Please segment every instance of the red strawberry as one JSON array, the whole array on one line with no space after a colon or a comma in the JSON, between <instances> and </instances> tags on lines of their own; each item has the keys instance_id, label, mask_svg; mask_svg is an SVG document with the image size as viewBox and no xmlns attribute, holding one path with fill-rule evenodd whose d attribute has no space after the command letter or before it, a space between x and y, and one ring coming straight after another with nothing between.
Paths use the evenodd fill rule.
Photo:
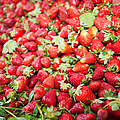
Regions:
<instances>
[{"instance_id":1,"label":"red strawberry","mask_svg":"<svg viewBox=\"0 0 120 120\"><path fill-rule=\"evenodd\" d=\"M33 113L34 110L36 106L36 103L39 103L37 101L33 101L29 103L24 107L24 111L27 113Z\"/></svg>"},{"instance_id":2,"label":"red strawberry","mask_svg":"<svg viewBox=\"0 0 120 120\"><path fill-rule=\"evenodd\" d=\"M20 57L22 56L16 55L14 56L13 56L11 61L13 65L18 65L18 66L22 65L23 61L24 60Z\"/></svg>"},{"instance_id":3,"label":"red strawberry","mask_svg":"<svg viewBox=\"0 0 120 120\"><path fill-rule=\"evenodd\" d=\"M93 77L92 75L93 80L99 80L103 78L104 76L104 71L106 68L104 66L100 65L97 67L96 67L93 73Z\"/></svg>"},{"instance_id":4,"label":"red strawberry","mask_svg":"<svg viewBox=\"0 0 120 120\"><path fill-rule=\"evenodd\" d=\"M120 21L117 17L113 16L112 15L112 19L114 27L115 28L119 28L120 26Z\"/></svg>"},{"instance_id":5,"label":"red strawberry","mask_svg":"<svg viewBox=\"0 0 120 120\"><path fill-rule=\"evenodd\" d=\"M38 30L35 34L36 37L44 37L48 34L48 30L44 28L42 28Z\"/></svg>"},{"instance_id":6,"label":"red strawberry","mask_svg":"<svg viewBox=\"0 0 120 120\"><path fill-rule=\"evenodd\" d=\"M8 100L9 98L12 99L15 97L15 91L14 90L10 88L11 89L6 90L5 92L5 96Z\"/></svg>"},{"instance_id":7,"label":"red strawberry","mask_svg":"<svg viewBox=\"0 0 120 120\"><path fill-rule=\"evenodd\" d=\"M81 103L75 103L75 105L73 105L73 106L70 110L71 113L79 113L80 114L84 112L84 108Z\"/></svg>"},{"instance_id":8,"label":"red strawberry","mask_svg":"<svg viewBox=\"0 0 120 120\"><path fill-rule=\"evenodd\" d=\"M96 17L94 21L95 26L100 30L109 30L109 27L113 25L112 24L111 21L108 20L104 18L100 17Z\"/></svg>"},{"instance_id":9,"label":"red strawberry","mask_svg":"<svg viewBox=\"0 0 120 120\"><path fill-rule=\"evenodd\" d=\"M83 58L81 58L80 62L83 63L95 63L97 59L96 58L94 53L92 53L88 52Z\"/></svg>"},{"instance_id":10,"label":"red strawberry","mask_svg":"<svg viewBox=\"0 0 120 120\"><path fill-rule=\"evenodd\" d=\"M48 51L49 57L54 58L58 56L59 52L57 47L51 46L48 48Z\"/></svg>"},{"instance_id":11,"label":"red strawberry","mask_svg":"<svg viewBox=\"0 0 120 120\"><path fill-rule=\"evenodd\" d=\"M12 75L16 75L16 73L18 66L9 66L8 69L8 74Z\"/></svg>"},{"instance_id":12,"label":"red strawberry","mask_svg":"<svg viewBox=\"0 0 120 120\"><path fill-rule=\"evenodd\" d=\"M42 68L41 60L40 57L37 57L32 63L32 67L36 70L38 70Z\"/></svg>"},{"instance_id":13,"label":"red strawberry","mask_svg":"<svg viewBox=\"0 0 120 120\"><path fill-rule=\"evenodd\" d=\"M94 92L97 92L99 90L101 82L100 84L100 81L94 81L89 84L89 88Z\"/></svg>"},{"instance_id":14,"label":"red strawberry","mask_svg":"<svg viewBox=\"0 0 120 120\"><path fill-rule=\"evenodd\" d=\"M96 97L93 93L88 86L81 86L83 87L79 86L78 85L76 92L76 100L79 101L80 101L86 104L89 104L90 102L91 101L95 99L96 99Z\"/></svg>"},{"instance_id":15,"label":"red strawberry","mask_svg":"<svg viewBox=\"0 0 120 120\"><path fill-rule=\"evenodd\" d=\"M51 23L51 19L45 14L39 14L37 19L36 17L37 21L38 20L41 27L48 27L49 23Z\"/></svg>"},{"instance_id":16,"label":"red strawberry","mask_svg":"<svg viewBox=\"0 0 120 120\"><path fill-rule=\"evenodd\" d=\"M101 82L101 84L100 88L98 92L98 96L101 97L108 96L112 96L116 95L116 89L112 86L109 84L105 82Z\"/></svg>"},{"instance_id":17,"label":"red strawberry","mask_svg":"<svg viewBox=\"0 0 120 120\"><path fill-rule=\"evenodd\" d=\"M37 46L37 43L33 42L28 42L24 44L25 48L26 48L31 51L35 51Z\"/></svg>"},{"instance_id":18,"label":"red strawberry","mask_svg":"<svg viewBox=\"0 0 120 120\"><path fill-rule=\"evenodd\" d=\"M99 109L97 113L97 116L98 120L106 120L108 117L108 111L104 109Z\"/></svg>"},{"instance_id":19,"label":"red strawberry","mask_svg":"<svg viewBox=\"0 0 120 120\"><path fill-rule=\"evenodd\" d=\"M7 78L6 77L4 74L0 74L0 85L4 85L8 83L9 83L9 79Z\"/></svg>"},{"instance_id":20,"label":"red strawberry","mask_svg":"<svg viewBox=\"0 0 120 120\"><path fill-rule=\"evenodd\" d=\"M79 61L78 61L73 68L74 73L75 72L88 73L89 66L86 64L82 63Z\"/></svg>"},{"instance_id":21,"label":"red strawberry","mask_svg":"<svg viewBox=\"0 0 120 120\"><path fill-rule=\"evenodd\" d=\"M101 0L92 0L94 4L102 3L101 2Z\"/></svg>"},{"instance_id":22,"label":"red strawberry","mask_svg":"<svg viewBox=\"0 0 120 120\"><path fill-rule=\"evenodd\" d=\"M44 96L43 95L42 102L43 104L47 104L49 106L47 107L54 106L56 105L56 90L54 89L49 90Z\"/></svg>"},{"instance_id":23,"label":"red strawberry","mask_svg":"<svg viewBox=\"0 0 120 120\"><path fill-rule=\"evenodd\" d=\"M79 114L75 120L96 120L96 116L92 113L82 113L84 114Z\"/></svg>"},{"instance_id":24,"label":"red strawberry","mask_svg":"<svg viewBox=\"0 0 120 120\"><path fill-rule=\"evenodd\" d=\"M23 37L22 36L19 40L18 38L18 41L21 46L25 44L27 41L28 43L28 39Z\"/></svg>"},{"instance_id":25,"label":"red strawberry","mask_svg":"<svg viewBox=\"0 0 120 120\"><path fill-rule=\"evenodd\" d=\"M54 88L54 77L52 76L50 76L45 79L44 80L42 85L46 88Z\"/></svg>"},{"instance_id":26,"label":"red strawberry","mask_svg":"<svg viewBox=\"0 0 120 120\"><path fill-rule=\"evenodd\" d=\"M43 87L38 85L39 86L35 86L34 89L35 93L34 91L34 100L36 100L41 98L45 95L46 91Z\"/></svg>"},{"instance_id":27,"label":"red strawberry","mask_svg":"<svg viewBox=\"0 0 120 120\"><path fill-rule=\"evenodd\" d=\"M86 78L84 74L80 73L74 73L70 76L69 74L69 79L70 83L76 87L80 85L81 83L82 85L82 80L86 80Z\"/></svg>"},{"instance_id":28,"label":"red strawberry","mask_svg":"<svg viewBox=\"0 0 120 120\"><path fill-rule=\"evenodd\" d=\"M55 18L59 9L57 8L59 7L54 7L50 9L49 8L48 13L49 17L53 19Z\"/></svg>"},{"instance_id":29,"label":"red strawberry","mask_svg":"<svg viewBox=\"0 0 120 120\"><path fill-rule=\"evenodd\" d=\"M113 5L112 7L112 11L113 15L117 15L115 16L120 17L120 5Z\"/></svg>"},{"instance_id":30,"label":"red strawberry","mask_svg":"<svg viewBox=\"0 0 120 120\"><path fill-rule=\"evenodd\" d=\"M113 86L120 86L120 74L118 73L107 72L105 73L105 77L107 81L107 82Z\"/></svg>"},{"instance_id":31,"label":"red strawberry","mask_svg":"<svg viewBox=\"0 0 120 120\"><path fill-rule=\"evenodd\" d=\"M41 57L41 62L43 66L43 67L48 68L51 64L51 60L47 57L43 57L42 59Z\"/></svg>"},{"instance_id":32,"label":"red strawberry","mask_svg":"<svg viewBox=\"0 0 120 120\"><path fill-rule=\"evenodd\" d=\"M48 72L41 70L39 70L37 74L37 77L39 81L43 82L45 78L46 79L49 75Z\"/></svg>"},{"instance_id":33,"label":"red strawberry","mask_svg":"<svg viewBox=\"0 0 120 120\"><path fill-rule=\"evenodd\" d=\"M65 109L69 110L71 108L72 102L72 98L68 97L70 98L63 99L62 102L61 100L59 104L63 107L65 107Z\"/></svg>"},{"instance_id":34,"label":"red strawberry","mask_svg":"<svg viewBox=\"0 0 120 120\"><path fill-rule=\"evenodd\" d=\"M31 56L26 56L23 61L23 64L26 66L30 66L34 58L34 55L29 55Z\"/></svg>"},{"instance_id":35,"label":"red strawberry","mask_svg":"<svg viewBox=\"0 0 120 120\"><path fill-rule=\"evenodd\" d=\"M69 0L70 5L77 6L79 5L79 0Z\"/></svg>"},{"instance_id":36,"label":"red strawberry","mask_svg":"<svg viewBox=\"0 0 120 120\"><path fill-rule=\"evenodd\" d=\"M21 76L23 73L24 68L25 70L25 66L19 66L17 69L16 74L17 76Z\"/></svg>"},{"instance_id":37,"label":"red strawberry","mask_svg":"<svg viewBox=\"0 0 120 120\"><path fill-rule=\"evenodd\" d=\"M5 65L6 67L7 60L4 60L4 58L2 59L1 57L0 62L0 69L4 69Z\"/></svg>"},{"instance_id":38,"label":"red strawberry","mask_svg":"<svg viewBox=\"0 0 120 120\"><path fill-rule=\"evenodd\" d=\"M92 42L92 37L87 31L83 30L82 30L80 34L80 43L85 46L90 45Z\"/></svg>"},{"instance_id":39,"label":"red strawberry","mask_svg":"<svg viewBox=\"0 0 120 120\"><path fill-rule=\"evenodd\" d=\"M60 120L74 120L71 114L67 113L62 113L62 114L59 119Z\"/></svg>"}]
</instances>

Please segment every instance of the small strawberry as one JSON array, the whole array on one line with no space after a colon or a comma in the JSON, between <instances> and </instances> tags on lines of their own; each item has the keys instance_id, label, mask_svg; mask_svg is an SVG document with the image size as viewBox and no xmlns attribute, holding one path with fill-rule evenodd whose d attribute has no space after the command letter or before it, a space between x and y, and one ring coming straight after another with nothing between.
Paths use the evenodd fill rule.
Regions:
<instances>
[{"instance_id":1,"label":"small strawberry","mask_svg":"<svg viewBox=\"0 0 120 120\"><path fill-rule=\"evenodd\" d=\"M29 82L29 86L30 88L35 86L36 82L37 84L38 79L37 75L35 75L31 77Z\"/></svg>"},{"instance_id":2,"label":"small strawberry","mask_svg":"<svg viewBox=\"0 0 120 120\"><path fill-rule=\"evenodd\" d=\"M97 116L98 120L106 120L108 117L108 111L104 109L99 109L97 113Z\"/></svg>"},{"instance_id":3,"label":"small strawberry","mask_svg":"<svg viewBox=\"0 0 120 120\"><path fill-rule=\"evenodd\" d=\"M59 52L57 47L51 46L48 48L48 51L49 57L54 58L58 56Z\"/></svg>"},{"instance_id":4,"label":"small strawberry","mask_svg":"<svg viewBox=\"0 0 120 120\"><path fill-rule=\"evenodd\" d=\"M98 4L101 3L101 0L92 0L94 4Z\"/></svg>"},{"instance_id":5,"label":"small strawberry","mask_svg":"<svg viewBox=\"0 0 120 120\"><path fill-rule=\"evenodd\" d=\"M26 48L31 51L35 51L37 47L37 43L33 42L28 42L24 44L25 48Z\"/></svg>"},{"instance_id":6,"label":"small strawberry","mask_svg":"<svg viewBox=\"0 0 120 120\"><path fill-rule=\"evenodd\" d=\"M92 113L81 113L83 114L79 114L76 118L75 120L96 120L96 116Z\"/></svg>"},{"instance_id":7,"label":"small strawberry","mask_svg":"<svg viewBox=\"0 0 120 120\"><path fill-rule=\"evenodd\" d=\"M46 57L42 57L41 59L41 63L43 66L43 67L47 68L51 65L51 61L50 58Z\"/></svg>"},{"instance_id":8,"label":"small strawberry","mask_svg":"<svg viewBox=\"0 0 120 120\"><path fill-rule=\"evenodd\" d=\"M76 87L80 85L81 83L82 85L82 81L85 80L86 80L86 78L84 74L80 73L74 73L70 76L69 74L69 79L70 83Z\"/></svg>"},{"instance_id":9,"label":"small strawberry","mask_svg":"<svg viewBox=\"0 0 120 120\"><path fill-rule=\"evenodd\" d=\"M12 99L15 97L15 91L14 90L10 88L11 89L6 90L5 92L5 96L8 100L9 98Z\"/></svg>"},{"instance_id":10,"label":"small strawberry","mask_svg":"<svg viewBox=\"0 0 120 120\"><path fill-rule=\"evenodd\" d=\"M120 9L120 5L113 5L112 7L112 11L113 15L117 15L115 16L120 17L120 11L119 13Z\"/></svg>"},{"instance_id":11,"label":"small strawberry","mask_svg":"<svg viewBox=\"0 0 120 120\"><path fill-rule=\"evenodd\" d=\"M100 84L100 81L94 81L89 84L89 88L94 92L97 92L99 90L101 82Z\"/></svg>"},{"instance_id":12,"label":"small strawberry","mask_svg":"<svg viewBox=\"0 0 120 120\"><path fill-rule=\"evenodd\" d=\"M20 66L17 68L16 75L18 76L22 76L23 72L23 71L25 68L25 66Z\"/></svg>"},{"instance_id":13,"label":"small strawberry","mask_svg":"<svg viewBox=\"0 0 120 120\"><path fill-rule=\"evenodd\" d=\"M26 56L23 61L23 64L26 66L30 66L34 58L34 55L29 55L31 56Z\"/></svg>"},{"instance_id":14,"label":"small strawberry","mask_svg":"<svg viewBox=\"0 0 120 120\"><path fill-rule=\"evenodd\" d=\"M82 63L79 61L78 61L73 68L74 73L75 72L88 73L89 66L86 64Z\"/></svg>"},{"instance_id":15,"label":"small strawberry","mask_svg":"<svg viewBox=\"0 0 120 120\"><path fill-rule=\"evenodd\" d=\"M0 85L4 85L8 83L9 83L9 79L7 78L6 77L4 74L0 74Z\"/></svg>"},{"instance_id":16,"label":"small strawberry","mask_svg":"<svg viewBox=\"0 0 120 120\"><path fill-rule=\"evenodd\" d=\"M7 60L4 60L4 58L2 59L1 57L0 62L0 69L4 69L5 65L6 67Z\"/></svg>"},{"instance_id":17,"label":"small strawberry","mask_svg":"<svg viewBox=\"0 0 120 120\"><path fill-rule=\"evenodd\" d=\"M78 86L75 93L76 95L75 96L77 101L80 101L86 104L89 104L90 102L91 101L95 99L96 99L96 97L88 86L81 86L83 87L79 86Z\"/></svg>"},{"instance_id":18,"label":"small strawberry","mask_svg":"<svg viewBox=\"0 0 120 120\"><path fill-rule=\"evenodd\" d=\"M98 31L98 29L94 26L92 26L88 28L88 33L93 37L95 37L97 35Z\"/></svg>"},{"instance_id":19,"label":"small strawberry","mask_svg":"<svg viewBox=\"0 0 120 120\"><path fill-rule=\"evenodd\" d=\"M54 89L52 89L48 91L42 98L42 102L43 104L47 104L48 106L49 107L53 105L54 107L56 104L56 90Z\"/></svg>"},{"instance_id":20,"label":"small strawberry","mask_svg":"<svg viewBox=\"0 0 120 120\"><path fill-rule=\"evenodd\" d=\"M80 114L84 112L84 108L81 103L75 103L75 105L73 105L73 106L70 110L71 113L79 113Z\"/></svg>"},{"instance_id":21,"label":"small strawberry","mask_svg":"<svg viewBox=\"0 0 120 120\"><path fill-rule=\"evenodd\" d=\"M12 56L12 60L11 61L13 65L18 65L18 66L22 65L23 61L24 60L20 57L22 56L16 55L14 56Z\"/></svg>"},{"instance_id":22,"label":"small strawberry","mask_svg":"<svg viewBox=\"0 0 120 120\"><path fill-rule=\"evenodd\" d=\"M16 75L16 73L18 66L9 66L8 69L8 74L12 75Z\"/></svg>"},{"instance_id":23,"label":"small strawberry","mask_svg":"<svg viewBox=\"0 0 120 120\"><path fill-rule=\"evenodd\" d=\"M50 9L49 8L48 13L49 17L53 19L55 18L57 14L59 9L57 8L59 7L54 7Z\"/></svg>"},{"instance_id":24,"label":"small strawberry","mask_svg":"<svg viewBox=\"0 0 120 120\"><path fill-rule=\"evenodd\" d=\"M44 86L46 88L54 88L54 77L52 76L50 76L45 79L44 80L42 86Z\"/></svg>"},{"instance_id":25,"label":"small strawberry","mask_svg":"<svg viewBox=\"0 0 120 120\"><path fill-rule=\"evenodd\" d=\"M76 6L76 8L79 4L79 0L69 0L70 5Z\"/></svg>"},{"instance_id":26,"label":"small strawberry","mask_svg":"<svg viewBox=\"0 0 120 120\"><path fill-rule=\"evenodd\" d=\"M59 120L74 120L71 114L67 113L63 113L60 117Z\"/></svg>"},{"instance_id":27,"label":"small strawberry","mask_svg":"<svg viewBox=\"0 0 120 120\"><path fill-rule=\"evenodd\" d=\"M35 34L36 37L45 37L48 33L47 29L43 28L42 28L38 30Z\"/></svg>"},{"instance_id":28,"label":"small strawberry","mask_svg":"<svg viewBox=\"0 0 120 120\"><path fill-rule=\"evenodd\" d=\"M105 73L105 77L107 81L107 82L113 86L119 86L120 84L120 74L118 73L107 72Z\"/></svg>"}]
</instances>

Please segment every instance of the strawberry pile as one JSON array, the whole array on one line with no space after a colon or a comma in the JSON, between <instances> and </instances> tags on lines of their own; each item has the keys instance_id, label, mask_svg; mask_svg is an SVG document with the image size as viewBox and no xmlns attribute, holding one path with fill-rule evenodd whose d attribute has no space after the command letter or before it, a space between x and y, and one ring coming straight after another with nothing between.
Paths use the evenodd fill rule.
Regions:
<instances>
[{"instance_id":1,"label":"strawberry pile","mask_svg":"<svg viewBox=\"0 0 120 120\"><path fill-rule=\"evenodd\" d=\"M0 0L0 120L97 120L120 120L120 0Z\"/></svg>"}]
</instances>

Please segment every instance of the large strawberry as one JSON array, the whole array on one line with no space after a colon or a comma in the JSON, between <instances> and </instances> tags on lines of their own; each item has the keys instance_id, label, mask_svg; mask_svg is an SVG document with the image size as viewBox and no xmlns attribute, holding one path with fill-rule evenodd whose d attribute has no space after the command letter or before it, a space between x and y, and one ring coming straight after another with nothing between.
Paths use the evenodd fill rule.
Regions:
<instances>
[{"instance_id":1,"label":"large strawberry","mask_svg":"<svg viewBox=\"0 0 120 120\"><path fill-rule=\"evenodd\" d=\"M67 113L63 113L60 117L59 120L73 120L73 118L71 114Z\"/></svg>"}]
</instances>

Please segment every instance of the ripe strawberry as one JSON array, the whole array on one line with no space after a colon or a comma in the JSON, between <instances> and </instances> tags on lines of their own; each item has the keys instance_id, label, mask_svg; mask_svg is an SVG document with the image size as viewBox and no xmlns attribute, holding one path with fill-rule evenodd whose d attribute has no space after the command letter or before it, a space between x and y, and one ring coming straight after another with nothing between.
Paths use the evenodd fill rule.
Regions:
<instances>
[{"instance_id":1,"label":"ripe strawberry","mask_svg":"<svg viewBox=\"0 0 120 120\"><path fill-rule=\"evenodd\" d=\"M99 90L101 82L100 84L100 81L94 81L89 84L89 88L94 92L97 92Z\"/></svg>"},{"instance_id":2,"label":"ripe strawberry","mask_svg":"<svg viewBox=\"0 0 120 120\"><path fill-rule=\"evenodd\" d=\"M1 57L0 62L0 69L4 69L5 65L6 67L7 60L4 60L4 58L2 59Z\"/></svg>"},{"instance_id":3,"label":"ripe strawberry","mask_svg":"<svg viewBox=\"0 0 120 120\"><path fill-rule=\"evenodd\" d=\"M75 103L75 105L73 105L73 106L70 110L71 113L79 113L80 114L84 112L84 108L81 103Z\"/></svg>"},{"instance_id":4,"label":"ripe strawberry","mask_svg":"<svg viewBox=\"0 0 120 120\"><path fill-rule=\"evenodd\" d=\"M36 106L36 103L39 103L37 101L33 101L29 103L24 107L24 111L27 113L33 113L34 110Z\"/></svg>"},{"instance_id":5,"label":"ripe strawberry","mask_svg":"<svg viewBox=\"0 0 120 120\"><path fill-rule=\"evenodd\" d=\"M47 57L42 57L41 60L41 64L44 66L42 67L48 68L51 64L51 60Z\"/></svg>"},{"instance_id":6,"label":"ripe strawberry","mask_svg":"<svg viewBox=\"0 0 120 120\"><path fill-rule=\"evenodd\" d=\"M9 83L9 79L7 78L6 77L4 74L0 74L0 85L4 85L8 83Z\"/></svg>"},{"instance_id":7,"label":"ripe strawberry","mask_svg":"<svg viewBox=\"0 0 120 120\"><path fill-rule=\"evenodd\" d=\"M49 23L51 23L51 19L45 14L39 14L37 18L35 19L38 20L41 27L48 27Z\"/></svg>"},{"instance_id":8,"label":"ripe strawberry","mask_svg":"<svg viewBox=\"0 0 120 120\"><path fill-rule=\"evenodd\" d=\"M92 75L93 80L99 80L103 78L104 76L104 71L106 68L104 66L100 65L97 67L96 67L93 73L93 77Z\"/></svg>"},{"instance_id":9,"label":"ripe strawberry","mask_svg":"<svg viewBox=\"0 0 120 120\"><path fill-rule=\"evenodd\" d=\"M80 43L85 46L90 45L92 42L92 37L87 31L83 30L82 30L80 34Z\"/></svg>"},{"instance_id":10,"label":"ripe strawberry","mask_svg":"<svg viewBox=\"0 0 120 120\"><path fill-rule=\"evenodd\" d=\"M59 52L57 47L51 46L48 48L48 51L49 57L54 58L58 56Z\"/></svg>"},{"instance_id":11,"label":"ripe strawberry","mask_svg":"<svg viewBox=\"0 0 120 120\"><path fill-rule=\"evenodd\" d=\"M98 31L98 29L94 26L92 26L88 28L88 33L93 37L95 37L97 35Z\"/></svg>"},{"instance_id":12,"label":"ripe strawberry","mask_svg":"<svg viewBox=\"0 0 120 120\"><path fill-rule=\"evenodd\" d=\"M76 100L79 101L83 102L85 104L89 104L90 102L91 101L95 99L96 99L96 97L93 93L88 86L81 86L83 87L79 86L78 85L76 92Z\"/></svg>"},{"instance_id":13,"label":"ripe strawberry","mask_svg":"<svg viewBox=\"0 0 120 120\"><path fill-rule=\"evenodd\" d=\"M37 75L35 75L31 77L29 82L29 86L30 88L35 86L36 82L37 84L38 79Z\"/></svg>"},{"instance_id":14,"label":"ripe strawberry","mask_svg":"<svg viewBox=\"0 0 120 120\"><path fill-rule=\"evenodd\" d=\"M36 37L44 37L48 34L48 30L44 28L42 28L38 30L35 34Z\"/></svg>"},{"instance_id":15,"label":"ripe strawberry","mask_svg":"<svg viewBox=\"0 0 120 120\"><path fill-rule=\"evenodd\" d=\"M54 77L52 76L50 76L45 79L44 80L42 85L46 88L54 88Z\"/></svg>"},{"instance_id":16,"label":"ripe strawberry","mask_svg":"<svg viewBox=\"0 0 120 120\"><path fill-rule=\"evenodd\" d=\"M101 3L101 0L92 0L94 4L98 4Z\"/></svg>"},{"instance_id":17,"label":"ripe strawberry","mask_svg":"<svg viewBox=\"0 0 120 120\"><path fill-rule=\"evenodd\" d=\"M113 16L112 15L112 19L114 27L115 28L119 28L120 26L120 21L117 17Z\"/></svg>"},{"instance_id":18,"label":"ripe strawberry","mask_svg":"<svg viewBox=\"0 0 120 120\"><path fill-rule=\"evenodd\" d=\"M13 55L15 56L12 56L12 60L11 61L13 65L18 65L18 66L22 65L23 61L24 60L20 57L22 56L17 55Z\"/></svg>"},{"instance_id":19,"label":"ripe strawberry","mask_svg":"<svg viewBox=\"0 0 120 120\"><path fill-rule=\"evenodd\" d=\"M78 61L73 68L74 73L75 72L88 73L89 66L86 64L82 63L79 61Z\"/></svg>"},{"instance_id":20,"label":"ripe strawberry","mask_svg":"<svg viewBox=\"0 0 120 120\"><path fill-rule=\"evenodd\" d=\"M55 18L57 14L59 9L57 8L59 7L54 7L50 9L49 8L48 13L49 17L53 19Z\"/></svg>"},{"instance_id":21,"label":"ripe strawberry","mask_svg":"<svg viewBox=\"0 0 120 120\"><path fill-rule=\"evenodd\" d=\"M105 4L111 4L112 2L112 0L102 0L102 3Z\"/></svg>"},{"instance_id":22,"label":"ripe strawberry","mask_svg":"<svg viewBox=\"0 0 120 120\"><path fill-rule=\"evenodd\" d=\"M94 39L92 42L92 45L90 46L90 50L93 52L97 53L101 51L103 47L103 46L102 42L98 39Z\"/></svg>"},{"instance_id":23,"label":"ripe strawberry","mask_svg":"<svg viewBox=\"0 0 120 120\"><path fill-rule=\"evenodd\" d=\"M43 104L47 104L48 106L49 107L53 105L54 107L56 104L56 90L54 89L52 89L48 91L42 98L42 102Z\"/></svg>"},{"instance_id":24,"label":"ripe strawberry","mask_svg":"<svg viewBox=\"0 0 120 120\"><path fill-rule=\"evenodd\" d=\"M79 0L69 0L70 5L76 6L76 8L79 4Z\"/></svg>"},{"instance_id":25,"label":"ripe strawberry","mask_svg":"<svg viewBox=\"0 0 120 120\"><path fill-rule=\"evenodd\" d=\"M95 63L97 59L96 58L94 53L87 52L89 53L85 54L86 55L82 58L81 58L80 62L83 63Z\"/></svg>"},{"instance_id":26,"label":"ripe strawberry","mask_svg":"<svg viewBox=\"0 0 120 120\"><path fill-rule=\"evenodd\" d=\"M73 73L71 76L69 73L69 79L70 83L76 87L80 85L81 83L82 85L82 80L86 80L86 78L84 74L80 73Z\"/></svg>"},{"instance_id":27,"label":"ripe strawberry","mask_svg":"<svg viewBox=\"0 0 120 120\"><path fill-rule=\"evenodd\" d=\"M42 67L41 61L40 57L36 57L36 58L32 63L32 67L36 70L40 70Z\"/></svg>"},{"instance_id":28,"label":"ripe strawberry","mask_svg":"<svg viewBox=\"0 0 120 120\"><path fill-rule=\"evenodd\" d=\"M16 73L18 66L9 66L8 69L8 74L12 75L16 75Z\"/></svg>"},{"instance_id":29,"label":"ripe strawberry","mask_svg":"<svg viewBox=\"0 0 120 120\"><path fill-rule=\"evenodd\" d=\"M101 84L100 88L98 92L98 96L100 97L104 97L105 95L105 97L108 96L112 96L116 95L116 89L114 87L109 84L105 82L101 82Z\"/></svg>"},{"instance_id":30,"label":"ripe strawberry","mask_svg":"<svg viewBox=\"0 0 120 120\"><path fill-rule=\"evenodd\" d=\"M10 88L11 89L6 90L5 92L5 96L8 100L9 98L12 99L15 97L15 91L14 90Z\"/></svg>"},{"instance_id":31,"label":"ripe strawberry","mask_svg":"<svg viewBox=\"0 0 120 120\"><path fill-rule=\"evenodd\" d=\"M79 114L75 120L96 120L96 116L92 113L81 113L83 114Z\"/></svg>"},{"instance_id":32,"label":"ripe strawberry","mask_svg":"<svg viewBox=\"0 0 120 120\"><path fill-rule=\"evenodd\" d=\"M49 75L48 72L41 70L39 70L37 74L37 77L39 81L43 82L45 78L46 79Z\"/></svg>"},{"instance_id":33,"label":"ripe strawberry","mask_svg":"<svg viewBox=\"0 0 120 120\"><path fill-rule=\"evenodd\" d=\"M120 74L118 73L107 72L105 73L105 77L107 81L107 82L113 86L119 86L120 84Z\"/></svg>"},{"instance_id":34,"label":"ripe strawberry","mask_svg":"<svg viewBox=\"0 0 120 120\"><path fill-rule=\"evenodd\" d=\"M104 18L100 17L96 17L94 21L95 26L100 30L109 30L109 27L113 25L112 24L111 21L108 20Z\"/></svg>"},{"instance_id":35,"label":"ripe strawberry","mask_svg":"<svg viewBox=\"0 0 120 120\"><path fill-rule=\"evenodd\" d=\"M106 120L108 117L108 111L104 109L99 109L97 113L97 116L98 120Z\"/></svg>"},{"instance_id":36,"label":"ripe strawberry","mask_svg":"<svg viewBox=\"0 0 120 120\"><path fill-rule=\"evenodd\" d=\"M37 46L37 43L33 42L28 42L24 44L25 48L26 48L31 51L35 51Z\"/></svg>"},{"instance_id":37,"label":"ripe strawberry","mask_svg":"<svg viewBox=\"0 0 120 120\"><path fill-rule=\"evenodd\" d=\"M65 109L69 110L71 107L73 100L72 102L72 98L68 97L70 98L63 99L62 102L61 100L59 104L63 107L65 107Z\"/></svg>"},{"instance_id":38,"label":"ripe strawberry","mask_svg":"<svg viewBox=\"0 0 120 120\"><path fill-rule=\"evenodd\" d=\"M17 68L16 75L18 76L22 76L23 72L23 71L25 68L25 66L20 66Z\"/></svg>"},{"instance_id":39,"label":"ripe strawberry","mask_svg":"<svg viewBox=\"0 0 120 120\"><path fill-rule=\"evenodd\" d=\"M54 59L52 66L54 70L58 70L57 69L62 62L61 58L59 57L58 57Z\"/></svg>"},{"instance_id":40,"label":"ripe strawberry","mask_svg":"<svg viewBox=\"0 0 120 120\"><path fill-rule=\"evenodd\" d=\"M23 61L23 64L26 66L30 66L34 58L34 55L29 55L31 56L26 56Z\"/></svg>"},{"instance_id":41,"label":"ripe strawberry","mask_svg":"<svg viewBox=\"0 0 120 120\"><path fill-rule=\"evenodd\" d=\"M117 15L115 16L120 17L120 11L119 13L120 9L120 5L113 5L112 7L112 11L113 15Z\"/></svg>"},{"instance_id":42,"label":"ripe strawberry","mask_svg":"<svg viewBox=\"0 0 120 120\"><path fill-rule=\"evenodd\" d=\"M71 114L67 113L62 113L62 114L59 119L60 120L73 120L73 118Z\"/></svg>"},{"instance_id":43,"label":"ripe strawberry","mask_svg":"<svg viewBox=\"0 0 120 120\"><path fill-rule=\"evenodd\" d=\"M38 85L39 86L35 86L34 89L35 90L34 95L34 100L40 99L41 98L45 95L46 91L43 87Z\"/></svg>"}]
</instances>

